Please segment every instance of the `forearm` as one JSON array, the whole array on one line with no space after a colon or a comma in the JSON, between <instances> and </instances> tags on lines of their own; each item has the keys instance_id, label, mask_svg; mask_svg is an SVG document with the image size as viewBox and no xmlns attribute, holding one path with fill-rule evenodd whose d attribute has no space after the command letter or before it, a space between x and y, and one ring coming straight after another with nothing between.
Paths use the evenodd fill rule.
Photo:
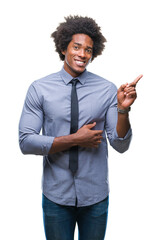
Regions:
<instances>
[{"instance_id":1,"label":"forearm","mask_svg":"<svg viewBox=\"0 0 161 240\"><path fill-rule=\"evenodd\" d=\"M95 125L96 127L96 122L94 122L94 123L86 125L85 125L79 129L76 133L69 135L59 137L55 137L54 141L49 152L49 154L54 154L54 153L63 151L68 149L72 147L77 145L82 147L93 148L97 148L101 142L102 136L102 130L91 130Z\"/></svg>"},{"instance_id":2,"label":"forearm","mask_svg":"<svg viewBox=\"0 0 161 240\"><path fill-rule=\"evenodd\" d=\"M77 145L76 140L75 134L71 134L71 135L62 136L58 137L55 137L52 145L50 149L49 154L52 154L66 150L67 150L73 146Z\"/></svg>"},{"instance_id":3,"label":"forearm","mask_svg":"<svg viewBox=\"0 0 161 240\"><path fill-rule=\"evenodd\" d=\"M116 128L117 132L119 138L123 138L125 137L127 133L130 128L129 115L128 113L122 114L123 113L118 113L118 117L117 124Z\"/></svg>"}]
</instances>

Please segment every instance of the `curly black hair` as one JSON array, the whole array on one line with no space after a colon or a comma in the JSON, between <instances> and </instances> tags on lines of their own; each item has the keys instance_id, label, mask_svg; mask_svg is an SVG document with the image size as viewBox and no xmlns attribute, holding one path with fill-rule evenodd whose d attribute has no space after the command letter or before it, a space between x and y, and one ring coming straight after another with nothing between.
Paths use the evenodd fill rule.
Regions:
<instances>
[{"instance_id":1,"label":"curly black hair","mask_svg":"<svg viewBox=\"0 0 161 240\"><path fill-rule=\"evenodd\" d=\"M60 23L56 30L51 35L52 38L55 43L56 48L56 52L58 52L60 59L64 61L65 57L62 53L62 51L64 51L67 49L68 45L72 39L72 36L75 34L82 33L88 35L92 39L94 44L93 49L92 60L99 55L101 55L104 48L105 48L105 44L103 44L107 41L100 31L101 29L93 19L88 17L83 17L76 15L77 16L73 16L69 15L71 16L65 17L65 22Z\"/></svg>"}]
</instances>

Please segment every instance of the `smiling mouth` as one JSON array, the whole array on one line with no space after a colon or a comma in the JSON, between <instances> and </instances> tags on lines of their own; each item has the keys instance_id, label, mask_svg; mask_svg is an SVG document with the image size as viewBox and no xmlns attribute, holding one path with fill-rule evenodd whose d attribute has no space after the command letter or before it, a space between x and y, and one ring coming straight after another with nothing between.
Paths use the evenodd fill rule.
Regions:
<instances>
[{"instance_id":1,"label":"smiling mouth","mask_svg":"<svg viewBox=\"0 0 161 240\"><path fill-rule=\"evenodd\" d=\"M75 61L77 65L78 66L82 67L86 66L86 61L76 60Z\"/></svg>"}]
</instances>

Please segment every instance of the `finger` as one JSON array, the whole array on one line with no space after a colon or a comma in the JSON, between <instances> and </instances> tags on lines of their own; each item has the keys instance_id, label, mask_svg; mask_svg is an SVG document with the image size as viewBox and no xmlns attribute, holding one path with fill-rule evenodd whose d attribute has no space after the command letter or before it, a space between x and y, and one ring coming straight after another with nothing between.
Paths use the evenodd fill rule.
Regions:
<instances>
[{"instance_id":1,"label":"finger","mask_svg":"<svg viewBox=\"0 0 161 240\"><path fill-rule=\"evenodd\" d=\"M98 146L100 145L96 144L92 147L97 148L98 148Z\"/></svg>"},{"instance_id":2,"label":"finger","mask_svg":"<svg viewBox=\"0 0 161 240\"><path fill-rule=\"evenodd\" d=\"M129 84L127 82L126 84L122 84L120 88L123 89Z\"/></svg>"},{"instance_id":3,"label":"finger","mask_svg":"<svg viewBox=\"0 0 161 240\"><path fill-rule=\"evenodd\" d=\"M103 139L102 135L98 135L100 136L97 136L93 139L96 141L101 141L101 139Z\"/></svg>"},{"instance_id":4,"label":"finger","mask_svg":"<svg viewBox=\"0 0 161 240\"><path fill-rule=\"evenodd\" d=\"M127 93L127 95L126 96L130 98L136 98L137 96L136 91L132 91L134 92Z\"/></svg>"},{"instance_id":5,"label":"finger","mask_svg":"<svg viewBox=\"0 0 161 240\"><path fill-rule=\"evenodd\" d=\"M136 85L143 76L141 73L133 82L128 85L128 87L131 86L136 86Z\"/></svg>"},{"instance_id":6,"label":"finger","mask_svg":"<svg viewBox=\"0 0 161 240\"><path fill-rule=\"evenodd\" d=\"M135 91L135 87L128 87L124 89L125 94L126 94L132 91Z\"/></svg>"},{"instance_id":7,"label":"finger","mask_svg":"<svg viewBox=\"0 0 161 240\"><path fill-rule=\"evenodd\" d=\"M85 125L90 129L96 126L96 122L89 124Z\"/></svg>"},{"instance_id":8,"label":"finger","mask_svg":"<svg viewBox=\"0 0 161 240\"><path fill-rule=\"evenodd\" d=\"M97 141L94 143L97 145L101 143L101 140Z\"/></svg>"},{"instance_id":9,"label":"finger","mask_svg":"<svg viewBox=\"0 0 161 240\"><path fill-rule=\"evenodd\" d=\"M128 84L127 82L126 84L122 84L118 90L118 92L120 92L124 90Z\"/></svg>"},{"instance_id":10,"label":"finger","mask_svg":"<svg viewBox=\"0 0 161 240\"><path fill-rule=\"evenodd\" d=\"M100 135L104 132L101 130L91 130L93 131L95 135Z\"/></svg>"},{"instance_id":11,"label":"finger","mask_svg":"<svg viewBox=\"0 0 161 240\"><path fill-rule=\"evenodd\" d=\"M139 82L137 81L141 81L139 80L144 76L141 74L134 80L135 85Z\"/></svg>"}]
</instances>

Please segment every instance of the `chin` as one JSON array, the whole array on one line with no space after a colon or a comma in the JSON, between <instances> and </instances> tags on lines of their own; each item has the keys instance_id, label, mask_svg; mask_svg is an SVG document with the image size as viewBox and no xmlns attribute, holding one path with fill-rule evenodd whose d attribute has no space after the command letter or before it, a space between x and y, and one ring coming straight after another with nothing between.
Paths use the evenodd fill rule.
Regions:
<instances>
[{"instance_id":1,"label":"chin","mask_svg":"<svg viewBox=\"0 0 161 240\"><path fill-rule=\"evenodd\" d=\"M73 72L74 75L78 75L84 72L86 68L86 66L81 67L77 66L76 67L73 63L73 67L71 63L70 65L67 60L65 60L67 68L69 71L68 73L71 73L71 76Z\"/></svg>"},{"instance_id":2,"label":"chin","mask_svg":"<svg viewBox=\"0 0 161 240\"><path fill-rule=\"evenodd\" d=\"M84 68L78 67L80 68L76 68L72 70L76 73L80 73L85 72L83 71L87 68L83 67Z\"/></svg>"}]
</instances>

